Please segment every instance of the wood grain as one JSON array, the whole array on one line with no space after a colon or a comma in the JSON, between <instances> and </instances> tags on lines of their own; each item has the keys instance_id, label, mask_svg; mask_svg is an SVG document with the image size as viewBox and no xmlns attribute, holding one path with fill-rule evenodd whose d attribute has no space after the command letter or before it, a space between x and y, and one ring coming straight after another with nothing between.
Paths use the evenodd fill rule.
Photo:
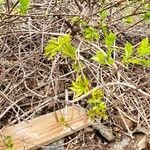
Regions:
<instances>
[{"instance_id":1,"label":"wood grain","mask_svg":"<svg viewBox=\"0 0 150 150\"><path fill-rule=\"evenodd\" d=\"M1 135L0 140L0 150L5 150L6 148L2 137L7 136L11 136L13 141L13 149L16 150L22 150L35 149L41 145L43 145L51 143L55 141L73 133L90 125L91 125L91 121L90 120L87 116L85 111L82 109L76 106L72 106L67 108L67 110L66 121L69 126L70 127L65 127L64 125L57 121L56 114L59 120L62 116L62 113L64 117L65 110L63 109L60 110L52 113L41 116L28 121L29 122L22 122L18 124L8 127L7 127L1 131L0 132Z\"/></svg>"}]
</instances>

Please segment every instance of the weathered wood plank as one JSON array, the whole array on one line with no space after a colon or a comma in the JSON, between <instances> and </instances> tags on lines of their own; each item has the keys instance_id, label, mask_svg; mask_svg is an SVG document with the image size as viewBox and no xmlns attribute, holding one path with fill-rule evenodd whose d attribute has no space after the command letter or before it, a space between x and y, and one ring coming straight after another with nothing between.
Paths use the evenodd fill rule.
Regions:
<instances>
[{"instance_id":1,"label":"weathered wood plank","mask_svg":"<svg viewBox=\"0 0 150 150\"><path fill-rule=\"evenodd\" d=\"M45 115L35 118L27 122L22 122L18 124L8 127L0 131L0 134L3 136L11 136L13 140L13 149L16 150L21 150L34 149L39 146L42 145L50 143L62 138L90 125L91 125L91 121L90 120L87 116L85 111L80 108L75 106L72 106L67 109L66 121L69 126L70 127L66 127L59 122L58 122L56 118L56 113L58 117L60 119L65 112L64 108L58 111ZM3 141L3 139L1 136L0 140L0 150L6 150L5 145Z\"/></svg>"}]
</instances>

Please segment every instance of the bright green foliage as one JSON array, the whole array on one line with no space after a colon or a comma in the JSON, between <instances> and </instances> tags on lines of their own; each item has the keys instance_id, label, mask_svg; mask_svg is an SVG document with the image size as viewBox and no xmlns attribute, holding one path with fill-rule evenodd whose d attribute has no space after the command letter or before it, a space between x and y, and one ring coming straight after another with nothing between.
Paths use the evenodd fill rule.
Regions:
<instances>
[{"instance_id":1,"label":"bright green foliage","mask_svg":"<svg viewBox=\"0 0 150 150\"><path fill-rule=\"evenodd\" d=\"M101 64L106 64L106 57L107 57L103 52L97 51L96 55L91 58L92 60L96 61Z\"/></svg>"},{"instance_id":2,"label":"bright green foliage","mask_svg":"<svg viewBox=\"0 0 150 150\"><path fill-rule=\"evenodd\" d=\"M110 32L109 34L105 34L106 38L105 36L105 43L108 49L107 54L105 61L105 64L110 65L111 65L115 62L114 61L111 56L112 53L114 49L112 47L114 44L116 40L116 35L114 33Z\"/></svg>"},{"instance_id":3,"label":"bright green foliage","mask_svg":"<svg viewBox=\"0 0 150 150\"><path fill-rule=\"evenodd\" d=\"M28 9L30 4L30 0L19 0L19 5L20 3L19 9L21 14L24 15L25 15Z\"/></svg>"},{"instance_id":4,"label":"bright green foliage","mask_svg":"<svg viewBox=\"0 0 150 150\"><path fill-rule=\"evenodd\" d=\"M100 14L101 19L104 20L106 19L108 15L108 11L106 10L102 10L104 11L100 11L99 16Z\"/></svg>"},{"instance_id":5,"label":"bright green foliage","mask_svg":"<svg viewBox=\"0 0 150 150\"><path fill-rule=\"evenodd\" d=\"M106 61L107 59L107 64L110 65L114 64L114 58L113 60L111 55L113 51L113 48L109 48L107 54Z\"/></svg>"},{"instance_id":6,"label":"bright green foliage","mask_svg":"<svg viewBox=\"0 0 150 150\"><path fill-rule=\"evenodd\" d=\"M124 64L131 64L129 63L133 64L142 65L148 67L150 66L150 59L146 58L150 55L150 46L148 40L148 38L144 38L141 42L138 48L137 49L137 54L133 56L133 46L129 43L127 42L125 45L124 52L125 50L122 61Z\"/></svg>"},{"instance_id":7,"label":"bright green foliage","mask_svg":"<svg viewBox=\"0 0 150 150\"><path fill-rule=\"evenodd\" d=\"M143 63L145 65L143 66L150 67L150 59L145 59Z\"/></svg>"},{"instance_id":8,"label":"bright green foliage","mask_svg":"<svg viewBox=\"0 0 150 150\"><path fill-rule=\"evenodd\" d=\"M102 89L97 89L99 90L94 90L92 93L92 98L88 100L88 103L91 104L96 104L100 102L101 102L102 97L103 99L104 93Z\"/></svg>"},{"instance_id":9,"label":"bright green foliage","mask_svg":"<svg viewBox=\"0 0 150 150\"><path fill-rule=\"evenodd\" d=\"M90 27L84 29L83 33L85 34L83 34L85 38L86 39L90 41L98 40L100 38L98 30L90 26Z\"/></svg>"},{"instance_id":10,"label":"bright green foliage","mask_svg":"<svg viewBox=\"0 0 150 150\"><path fill-rule=\"evenodd\" d=\"M144 15L142 16L144 20L150 20L150 3L145 3L144 8L146 11Z\"/></svg>"},{"instance_id":11,"label":"bright green foliage","mask_svg":"<svg viewBox=\"0 0 150 150\"><path fill-rule=\"evenodd\" d=\"M92 107L88 110L88 114L92 119L97 118L104 119L105 121L108 117L106 111L106 105L102 100L102 99L104 95L104 93L102 89L97 89L99 90L95 90L92 94L92 96L88 101L88 102L91 106Z\"/></svg>"},{"instance_id":12,"label":"bright green foliage","mask_svg":"<svg viewBox=\"0 0 150 150\"><path fill-rule=\"evenodd\" d=\"M6 0L0 0L0 5L2 5L5 1Z\"/></svg>"},{"instance_id":13,"label":"bright green foliage","mask_svg":"<svg viewBox=\"0 0 150 150\"><path fill-rule=\"evenodd\" d=\"M127 16L129 17L125 17L123 20L124 22L130 24L134 22L134 20L133 16Z\"/></svg>"},{"instance_id":14,"label":"bright green foliage","mask_svg":"<svg viewBox=\"0 0 150 150\"><path fill-rule=\"evenodd\" d=\"M87 76L81 76L81 75L77 77L76 81L72 83L72 87L70 89L75 92L75 96L77 97L82 95L83 94L87 93L89 90L89 80L85 77Z\"/></svg>"},{"instance_id":15,"label":"bright green foliage","mask_svg":"<svg viewBox=\"0 0 150 150\"><path fill-rule=\"evenodd\" d=\"M6 148L6 150L13 150L13 144L12 137L10 136L6 136L5 138L4 136L4 141Z\"/></svg>"},{"instance_id":16,"label":"bright green foliage","mask_svg":"<svg viewBox=\"0 0 150 150\"><path fill-rule=\"evenodd\" d=\"M114 45L114 43L116 39L116 35L115 34L111 32L112 33L108 33L110 34L106 35L105 39L105 43L108 48L109 48Z\"/></svg>"},{"instance_id":17,"label":"bright green foliage","mask_svg":"<svg viewBox=\"0 0 150 150\"><path fill-rule=\"evenodd\" d=\"M114 61L111 57L112 56L107 56L109 55L102 53L104 52L97 51L96 55L91 58L93 60L101 64L107 65L111 65L115 62Z\"/></svg>"},{"instance_id":18,"label":"bright green foliage","mask_svg":"<svg viewBox=\"0 0 150 150\"><path fill-rule=\"evenodd\" d=\"M58 43L56 38L52 38L54 39L49 40L46 46L45 47L45 55L50 59L52 59L54 55L55 56L56 55L60 48L59 43Z\"/></svg>"},{"instance_id":19,"label":"bright green foliage","mask_svg":"<svg viewBox=\"0 0 150 150\"><path fill-rule=\"evenodd\" d=\"M72 46L71 42L71 38L70 35L66 34L68 35L61 36L57 38L52 38L52 39L48 41L47 45L45 47L45 55L50 59L51 59L59 52L65 57L69 57L73 59L76 59L76 48Z\"/></svg>"},{"instance_id":20,"label":"bright green foliage","mask_svg":"<svg viewBox=\"0 0 150 150\"><path fill-rule=\"evenodd\" d=\"M63 56L72 58L73 59L77 58L76 57L76 48L72 46L71 42L71 38L70 35L66 35L64 36L60 36L58 39L58 43L60 47L60 51L63 55Z\"/></svg>"},{"instance_id":21,"label":"bright green foliage","mask_svg":"<svg viewBox=\"0 0 150 150\"><path fill-rule=\"evenodd\" d=\"M148 40L148 38L144 38L141 42L139 48L137 50L139 56L143 56L150 55L150 46Z\"/></svg>"},{"instance_id":22,"label":"bright green foliage","mask_svg":"<svg viewBox=\"0 0 150 150\"><path fill-rule=\"evenodd\" d=\"M107 65L113 65L114 63L114 59L110 56L108 57L107 58Z\"/></svg>"},{"instance_id":23,"label":"bright green foliage","mask_svg":"<svg viewBox=\"0 0 150 150\"><path fill-rule=\"evenodd\" d=\"M133 57L131 58L126 62L134 64L141 65L143 64L144 66L144 61L142 59L135 57Z\"/></svg>"},{"instance_id":24,"label":"bright green foliage","mask_svg":"<svg viewBox=\"0 0 150 150\"><path fill-rule=\"evenodd\" d=\"M129 58L128 63L140 65L147 67L150 67L150 59L141 58L135 57L134 57L130 59Z\"/></svg>"},{"instance_id":25,"label":"bright green foliage","mask_svg":"<svg viewBox=\"0 0 150 150\"><path fill-rule=\"evenodd\" d=\"M150 60L148 59L135 57L133 57L131 58L124 63L127 64L134 64L141 65L146 67L150 67Z\"/></svg>"},{"instance_id":26,"label":"bright green foliage","mask_svg":"<svg viewBox=\"0 0 150 150\"><path fill-rule=\"evenodd\" d=\"M143 16L144 21L145 20L149 20L150 18L150 11L147 11Z\"/></svg>"},{"instance_id":27,"label":"bright green foliage","mask_svg":"<svg viewBox=\"0 0 150 150\"><path fill-rule=\"evenodd\" d=\"M124 51L125 51L124 55L123 56L123 63L127 63L131 56L133 51L133 47L128 41L125 45Z\"/></svg>"},{"instance_id":28,"label":"bright green foliage","mask_svg":"<svg viewBox=\"0 0 150 150\"><path fill-rule=\"evenodd\" d=\"M102 28L102 32L103 32L106 37L108 33L108 25L106 23L102 23L101 28Z\"/></svg>"}]
</instances>

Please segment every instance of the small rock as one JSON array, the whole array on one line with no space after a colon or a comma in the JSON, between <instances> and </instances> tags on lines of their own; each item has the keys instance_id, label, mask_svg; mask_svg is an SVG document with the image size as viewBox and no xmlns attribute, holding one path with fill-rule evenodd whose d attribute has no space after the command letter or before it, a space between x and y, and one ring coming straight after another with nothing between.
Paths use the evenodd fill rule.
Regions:
<instances>
[{"instance_id":1,"label":"small rock","mask_svg":"<svg viewBox=\"0 0 150 150\"><path fill-rule=\"evenodd\" d=\"M95 129L105 138L109 141L113 141L115 137L114 136L112 132L112 129L106 126L101 123L95 123L92 125L94 129Z\"/></svg>"},{"instance_id":2,"label":"small rock","mask_svg":"<svg viewBox=\"0 0 150 150\"><path fill-rule=\"evenodd\" d=\"M122 139L118 140L120 141L115 141L115 143L112 143L110 147L110 150L136 150L136 146L135 148L134 145L130 145L130 141L131 139L129 137L125 136L123 136Z\"/></svg>"},{"instance_id":3,"label":"small rock","mask_svg":"<svg viewBox=\"0 0 150 150\"><path fill-rule=\"evenodd\" d=\"M121 138L117 139L116 140L115 142L111 143L110 148L109 150L149 150L148 145L147 135L146 135L142 133L137 133L133 135L135 136L134 137L133 139L127 136L123 135Z\"/></svg>"}]
</instances>

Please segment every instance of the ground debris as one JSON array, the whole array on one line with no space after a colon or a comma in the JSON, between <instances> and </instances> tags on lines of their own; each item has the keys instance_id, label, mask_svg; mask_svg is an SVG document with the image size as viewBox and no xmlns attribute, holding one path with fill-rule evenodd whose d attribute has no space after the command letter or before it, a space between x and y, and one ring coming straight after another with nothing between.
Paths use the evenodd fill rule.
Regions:
<instances>
[{"instance_id":1,"label":"ground debris","mask_svg":"<svg viewBox=\"0 0 150 150\"><path fill-rule=\"evenodd\" d=\"M95 123L91 126L98 131L101 135L109 141L113 141L115 138L112 132L112 129L111 128L106 126L101 123Z\"/></svg>"}]
</instances>

